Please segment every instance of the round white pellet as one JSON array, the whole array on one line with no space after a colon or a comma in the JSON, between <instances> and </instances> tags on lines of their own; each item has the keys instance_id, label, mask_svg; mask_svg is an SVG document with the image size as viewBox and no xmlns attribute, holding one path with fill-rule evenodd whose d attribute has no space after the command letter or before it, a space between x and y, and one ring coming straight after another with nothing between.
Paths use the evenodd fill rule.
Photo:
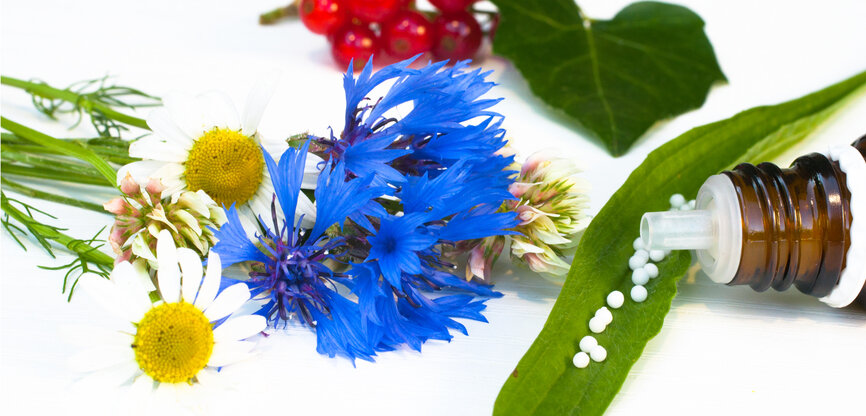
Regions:
<instances>
[{"instance_id":1,"label":"round white pellet","mask_svg":"<svg viewBox=\"0 0 866 416\"><path fill-rule=\"evenodd\" d=\"M595 316L602 319L605 325L609 325L613 320L613 316L609 309L605 308L607 307L602 307L596 311Z\"/></svg>"},{"instance_id":2,"label":"round white pellet","mask_svg":"<svg viewBox=\"0 0 866 416\"><path fill-rule=\"evenodd\" d=\"M635 269L632 274L632 282L636 285L645 285L650 279L649 275L645 269L645 264L643 267Z\"/></svg>"},{"instance_id":3,"label":"round white pellet","mask_svg":"<svg viewBox=\"0 0 866 416\"><path fill-rule=\"evenodd\" d=\"M636 270L641 268L645 265L647 264L647 258L642 257L635 255L636 256L632 256L629 260L629 268L632 270Z\"/></svg>"},{"instance_id":4,"label":"round white pellet","mask_svg":"<svg viewBox=\"0 0 866 416\"><path fill-rule=\"evenodd\" d=\"M630 294L633 301L640 303L646 300L648 294L646 288L641 285L637 285L632 288Z\"/></svg>"},{"instance_id":5,"label":"round white pellet","mask_svg":"<svg viewBox=\"0 0 866 416\"><path fill-rule=\"evenodd\" d=\"M639 249L641 250L636 250L633 256L636 257L638 257L649 260L649 251L644 249Z\"/></svg>"},{"instance_id":6,"label":"round white pellet","mask_svg":"<svg viewBox=\"0 0 866 416\"><path fill-rule=\"evenodd\" d=\"M598 345L597 341L592 335L587 335L582 338L579 343L580 350L588 353L589 352Z\"/></svg>"},{"instance_id":7,"label":"round white pellet","mask_svg":"<svg viewBox=\"0 0 866 416\"><path fill-rule=\"evenodd\" d=\"M685 198L682 194L675 194L670 197L669 201L671 206L675 208L678 208L682 206L687 203L686 199Z\"/></svg>"},{"instance_id":8,"label":"round white pellet","mask_svg":"<svg viewBox=\"0 0 866 416\"><path fill-rule=\"evenodd\" d=\"M619 308L623 305L624 301L624 295L619 291L614 291L610 292L606 299L609 306L615 309Z\"/></svg>"},{"instance_id":9,"label":"round white pellet","mask_svg":"<svg viewBox=\"0 0 866 416\"><path fill-rule=\"evenodd\" d=\"M665 254L663 250L651 250L649 253L649 257L652 261L656 262L660 262L661 261L665 258Z\"/></svg>"},{"instance_id":10,"label":"round white pellet","mask_svg":"<svg viewBox=\"0 0 866 416\"><path fill-rule=\"evenodd\" d=\"M639 237L635 239L633 243L633 248L637 251L645 248L644 245L643 241L641 237Z\"/></svg>"},{"instance_id":11,"label":"round white pellet","mask_svg":"<svg viewBox=\"0 0 866 416\"><path fill-rule=\"evenodd\" d=\"M576 354L573 358L573 363L575 367L580 368L585 368L589 365L590 359L590 355L585 352L581 351Z\"/></svg>"},{"instance_id":12,"label":"round white pellet","mask_svg":"<svg viewBox=\"0 0 866 416\"><path fill-rule=\"evenodd\" d=\"M648 274L649 278L655 278L658 276L659 272L657 265L656 265L652 263L649 263L643 266L643 270Z\"/></svg>"},{"instance_id":13,"label":"round white pellet","mask_svg":"<svg viewBox=\"0 0 866 416\"><path fill-rule=\"evenodd\" d=\"M605 348L599 345L594 348L593 349L589 354L593 361L597 362L601 362L605 360L607 356L607 352Z\"/></svg>"},{"instance_id":14,"label":"round white pellet","mask_svg":"<svg viewBox=\"0 0 866 416\"><path fill-rule=\"evenodd\" d=\"M606 326L605 322L602 318L598 317L592 317L589 322L589 329L594 333L601 333L605 330Z\"/></svg>"},{"instance_id":15,"label":"round white pellet","mask_svg":"<svg viewBox=\"0 0 866 416\"><path fill-rule=\"evenodd\" d=\"M696 200L692 200L688 202L688 205L692 210L696 209Z\"/></svg>"}]
</instances>

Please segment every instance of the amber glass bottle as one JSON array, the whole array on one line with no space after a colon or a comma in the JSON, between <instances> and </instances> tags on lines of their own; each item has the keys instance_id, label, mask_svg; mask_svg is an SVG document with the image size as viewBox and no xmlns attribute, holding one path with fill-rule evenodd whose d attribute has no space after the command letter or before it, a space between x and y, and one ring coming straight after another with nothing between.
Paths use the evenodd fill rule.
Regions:
<instances>
[{"instance_id":1,"label":"amber glass bottle","mask_svg":"<svg viewBox=\"0 0 866 416\"><path fill-rule=\"evenodd\" d=\"M856 203L866 198L866 135L852 145L835 148L827 155L815 153L800 157L789 168L784 169L770 163L744 164L710 178L698 194L697 210L691 213L684 212L648 213L642 223L641 232L647 247L669 249L694 249L703 268L714 281L731 285L748 285L759 292L772 288L782 291L794 286L803 293L818 297L830 306L841 307L852 303L855 297L866 306L866 240L866 223L866 202Z\"/></svg>"}]
</instances>

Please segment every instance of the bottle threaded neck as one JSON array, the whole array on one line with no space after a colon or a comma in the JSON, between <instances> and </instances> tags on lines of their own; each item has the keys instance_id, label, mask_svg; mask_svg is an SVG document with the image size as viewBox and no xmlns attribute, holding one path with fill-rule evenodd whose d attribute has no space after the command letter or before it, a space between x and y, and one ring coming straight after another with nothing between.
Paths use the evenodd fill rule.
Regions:
<instances>
[{"instance_id":1,"label":"bottle threaded neck","mask_svg":"<svg viewBox=\"0 0 866 416\"><path fill-rule=\"evenodd\" d=\"M818 297L826 296L834 289L845 267L846 254L850 245L850 231L852 216L850 209L850 193L846 186L846 179L838 164L823 155L815 153L798 158L787 170L770 163L756 165L742 164L730 171L724 172L733 182L740 203L742 218L743 244L740 265L731 285L747 284L757 291L764 291L771 287L782 292L793 285L801 292Z\"/></svg>"}]
</instances>

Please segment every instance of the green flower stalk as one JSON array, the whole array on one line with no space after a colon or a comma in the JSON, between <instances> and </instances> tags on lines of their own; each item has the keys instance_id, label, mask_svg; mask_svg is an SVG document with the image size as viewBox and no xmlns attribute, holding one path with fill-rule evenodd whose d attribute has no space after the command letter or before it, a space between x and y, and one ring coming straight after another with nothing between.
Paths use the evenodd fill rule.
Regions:
<instances>
[{"instance_id":1,"label":"green flower stalk","mask_svg":"<svg viewBox=\"0 0 866 416\"><path fill-rule=\"evenodd\" d=\"M120 189L123 195L104 204L104 208L116 216L108 241L117 255L115 263L145 259L150 270L158 269L156 251L157 237L162 230L169 230L177 247L186 247L195 251L202 257L206 257L210 249L217 242L213 232L227 221L224 211L203 191L182 191L162 199L161 195L165 188L160 181L152 179L144 188L128 175L120 182Z\"/></svg>"},{"instance_id":2,"label":"green flower stalk","mask_svg":"<svg viewBox=\"0 0 866 416\"><path fill-rule=\"evenodd\" d=\"M574 163L567 159L557 157L547 152L538 152L529 157L522 166L515 164L509 169L520 170L508 191L517 199L504 202L500 212L517 212L520 223L515 229L520 235L511 236L511 255L514 263L523 265L554 282L562 283L571 265L563 259L567 250L576 246L578 234L585 229L591 219L585 214L590 202L587 193L589 187L586 181L574 176L581 171ZM483 239L461 249L470 252L466 272L467 278L477 277L489 281L492 266L505 247L506 237L498 236Z\"/></svg>"}]
</instances>

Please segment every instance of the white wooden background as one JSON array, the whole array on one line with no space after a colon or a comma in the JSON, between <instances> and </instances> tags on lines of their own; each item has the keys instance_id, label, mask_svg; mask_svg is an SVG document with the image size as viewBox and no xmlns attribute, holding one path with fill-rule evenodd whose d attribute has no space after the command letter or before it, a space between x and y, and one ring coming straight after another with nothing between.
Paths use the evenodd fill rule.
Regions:
<instances>
[{"instance_id":1,"label":"white wooden background","mask_svg":"<svg viewBox=\"0 0 866 416\"><path fill-rule=\"evenodd\" d=\"M275 67L285 74L261 126L266 134L285 135L309 129L323 134L328 126L341 127L343 103L340 72L333 65L324 39L307 32L299 22L260 28L256 14L282 4L280 0L235 1L175 0L127 1L2 0L2 74L40 78L58 86L111 73L120 82L160 95L176 89L192 93L221 88L241 103L256 74ZM747 289L718 286L699 276L684 280L661 334L652 340L611 407L609 414L663 413L672 414L823 414L862 413L863 377L866 372L866 311L834 310L796 292L756 294ZM489 324L468 322L469 338L458 334L451 343L430 342L422 354L406 351L382 354L376 364L324 358L315 353L315 335L303 329L289 329L260 343L260 356L225 370L222 377L236 388L208 396L218 413L266 411L279 414L489 415L500 387L542 327L559 289L504 262L497 267L498 288L506 297L488 302ZM525 84L509 63L495 57L482 62L502 85L494 93L507 98L497 109L506 116L509 135L524 154L549 146L583 163L592 185L592 212L596 212L651 149L693 127L730 116L743 109L798 97L866 69L866 4L859 0L793 1L681 1L700 14L730 84L715 88L704 107L654 127L628 155L614 160L593 142L575 132L531 97ZM101 310L80 298L68 305L60 290L60 274L35 267L54 263L32 244L26 254L3 232L0 296L0 414L100 414L117 391L75 391L76 376L67 370L65 360L75 351L61 340L60 327L83 321L101 322ZM849 142L866 132L866 97L861 97L813 140L789 152L783 164L799 154ZM2 115L58 135L73 134L32 111L27 95L2 87ZM107 216L39 202L56 215L73 236L85 236L108 224ZM582 0L581 4L589 16L609 18L629 1Z\"/></svg>"}]
</instances>

